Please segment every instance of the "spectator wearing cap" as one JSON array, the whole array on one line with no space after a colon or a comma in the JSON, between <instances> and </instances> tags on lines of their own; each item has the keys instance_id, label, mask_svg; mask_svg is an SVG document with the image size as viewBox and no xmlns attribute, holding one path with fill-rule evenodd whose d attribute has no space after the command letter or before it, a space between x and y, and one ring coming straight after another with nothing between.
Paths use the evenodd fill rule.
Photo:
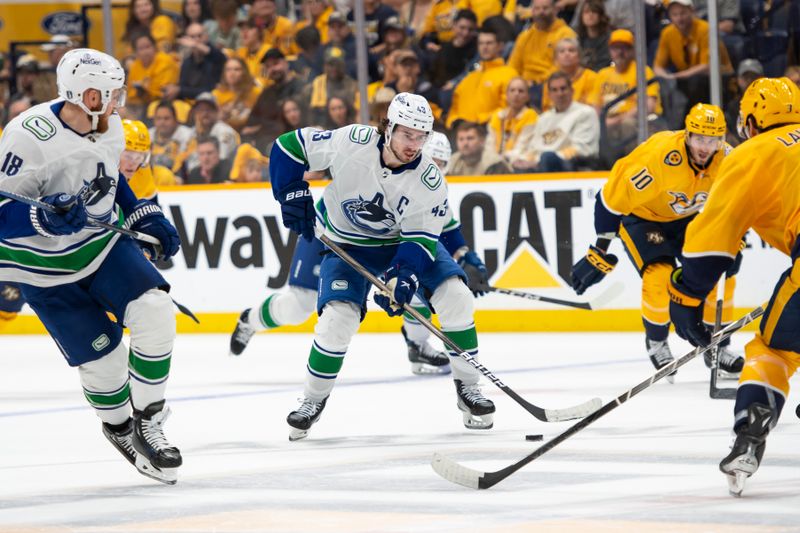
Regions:
<instances>
[{"instance_id":1,"label":"spectator wearing cap","mask_svg":"<svg viewBox=\"0 0 800 533\"><path fill-rule=\"evenodd\" d=\"M485 20L494 16L502 15L503 7L503 2L500 0L459 0L458 7L462 9L468 9L474 12L477 18L479 27L482 26Z\"/></svg>"},{"instance_id":2,"label":"spectator wearing cap","mask_svg":"<svg viewBox=\"0 0 800 533\"><path fill-rule=\"evenodd\" d=\"M76 42L71 39L68 35L60 34L52 36L48 43L42 44L41 49L48 54L48 67L55 68L58 64L65 53L70 50L76 47Z\"/></svg>"},{"instance_id":3,"label":"spectator wearing cap","mask_svg":"<svg viewBox=\"0 0 800 533\"><path fill-rule=\"evenodd\" d=\"M194 22L187 28L184 36L179 39L179 43L187 53L181 64L180 74L178 84L168 85L164 88L164 96L168 101L178 98L193 99L203 92L210 92L220 80L226 57L220 50L208 42L208 36L203 25Z\"/></svg>"},{"instance_id":4,"label":"spectator wearing cap","mask_svg":"<svg viewBox=\"0 0 800 533\"><path fill-rule=\"evenodd\" d=\"M209 136L217 140L220 158L228 159L233 157L239 142L239 136L233 128L219 119L219 109L215 97L210 93L201 93L197 98L192 109L192 117L194 125L192 129L192 137L187 145L184 173L186 175L198 166L199 162L197 151L199 140Z\"/></svg>"},{"instance_id":5,"label":"spectator wearing cap","mask_svg":"<svg viewBox=\"0 0 800 533\"><path fill-rule=\"evenodd\" d=\"M675 125L681 123L689 109L696 104L708 101L709 89L709 26L707 22L695 17L692 0L663 0L671 23L662 30L657 51L653 63L655 75L671 81L666 84L665 95L675 96L674 87L685 97L682 107L677 100L667 106L674 109ZM733 70L724 45L720 42L720 70L722 74L731 74Z\"/></svg>"},{"instance_id":6,"label":"spectator wearing cap","mask_svg":"<svg viewBox=\"0 0 800 533\"><path fill-rule=\"evenodd\" d=\"M220 109L220 119L238 131L242 129L248 121L250 113L262 90L252 77L243 59L239 57L231 57L226 61L220 83L212 92Z\"/></svg>"},{"instance_id":7,"label":"spectator wearing cap","mask_svg":"<svg viewBox=\"0 0 800 533\"><path fill-rule=\"evenodd\" d=\"M344 53L348 75L354 78L357 78L356 55L356 41L346 17L343 13L334 11L328 18L329 40L328 44L324 46L323 55L331 48L340 48Z\"/></svg>"},{"instance_id":8,"label":"spectator wearing cap","mask_svg":"<svg viewBox=\"0 0 800 533\"><path fill-rule=\"evenodd\" d=\"M306 26L298 31L295 35L295 44L298 49L298 52L293 61L290 62L290 68L297 73L300 78L305 82L309 82L322 73L324 58L324 49L321 45L320 34L314 26Z\"/></svg>"},{"instance_id":9,"label":"spectator wearing cap","mask_svg":"<svg viewBox=\"0 0 800 533\"><path fill-rule=\"evenodd\" d=\"M517 38L509 60L509 66L513 67L521 76L532 84L534 98L532 102L536 106L541 95L541 86L551 73L555 71L554 52L556 43L564 38L573 38L577 35L562 19L557 18L553 0L532 0L532 19L533 23L530 28L522 32Z\"/></svg>"},{"instance_id":10,"label":"spectator wearing cap","mask_svg":"<svg viewBox=\"0 0 800 533\"><path fill-rule=\"evenodd\" d=\"M434 115L436 119L440 119L442 114L442 110L438 103L438 92L432 84L421 76L422 69L417 54L408 49L402 49L394 51L391 55L390 58L394 66L394 79L384 85L397 93L407 92L421 95L427 99L431 106Z\"/></svg>"},{"instance_id":11,"label":"spectator wearing cap","mask_svg":"<svg viewBox=\"0 0 800 533\"><path fill-rule=\"evenodd\" d=\"M230 176L232 164L228 159L221 156L221 147L219 142L214 136L206 136L198 138L196 150L197 165L190 170L185 183L189 185L222 183L230 181Z\"/></svg>"},{"instance_id":12,"label":"spectator wearing cap","mask_svg":"<svg viewBox=\"0 0 800 533\"><path fill-rule=\"evenodd\" d=\"M440 50L442 44L452 41L454 34L453 27L456 16L459 10L456 0L435 0L428 10L421 28L417 33L421 36L420 43L428 51L434 53Z\"/></svg>"},{"instance_id":13,"label":"spectator wearing cap","mask_svg":"<svg viewBox=\"0 0 800 533\"><path fill-rule=\"evenodd\" d=\"M737 127L741 97L752 82L759 78L764 77L764 69L762 64L756 59L745 59L740 62L737 70L736 83L736 92L728 102L725 108L726 123L728 131L727 140L733 147L741 143L741 141L738 136Z\"/></svg>"},{"instance_id":14,"label":"spectator wearing cap","mask_svg":"<svg viewBox=\"0 0 800 533\"><path fill-rule=\"evenodd\" d=\"M165 167L176 173L180 171L190 143L194 135L192 128L180 123L177 118L176 110L172 102L162 101L156 105L153 116L153 126L149 131L151 139L151 159L153 164Z\"/></svg>"},{"instance_id":15,"label":"spectator wearing cap","mask_svg":"<svg viewBox=\"0 0 800 533\"><path fill-rule=\"evenodd\" d=\"M292 22L287 18L278 14L275 0L253 0L250 11L250 16L264 31L264 43L268 44L272 47L279 48L283 53L288 55L292 52L294 28Z\"/></svg>"},{"instance_id":16,"label":"spectator wearing cap","mask_svg":"<svg viewBox=\"0 0 800 533\"><path fill-rule=\"evenodd\" d=\"M371 48L381 43L380 27L382 22L389 17L399 17L399 13L394 9L382 3L381 0L363 0L364 5L365 23L365 28L367 47ZM354 19L354 9L347 14L347 21L351 26L355 24Z\"/></svg>"},{"instance_id":17,"label":"spectator wearing cap","mask_svg":"<svg viewBox=\"0 0 800 533\"><path fill-rule=\"evenodd\" d=\"M508 83L519 74L515 69L507 65L500 54L503 48L503 43L498 40L497 34L484 28L478 35L478 51L480 58L480 64L478 68L466 76L455 88L446 123L448 128L452 128L460 120L482 124L486 124L493 113L506 106L506 94Z\"/></svg>"},{"instance_id":18,"label":"spectator wearing cap","mask_svg":"<svg viewBox=\"0 0 800 533\"><path fill-rule=\"evenodd\" d=\"M493 113L487 126L487 138L486 145L510 162L512 159L510 155L516 146L525 146L532 135L539 114L528 105L529 99L528 84L522 77L515 77L508 83L506 99L507 106Z\"/></svg>"},{"instance_id":19,"label":"spectator wearing cap","mask_svg":"<svg viewBox=\"0 0 800 533\"><path fill-rule=\"evenodd\" d=\"M468 67L477 60L477 18L471 10L458 10L453 23L453 38L449 41L443 43L432 59L429 78L434 85L447 91L452 90L455 86L458 78L466 74Z\"/></svg>"},{"instance_id":20,"label":"spectator wearing cap","mask_svg":"<svg viewBox=\"0 0 800 533\"><path fill-rule=\"evenodd\" d=\"M595 158L599 151L600 126L597 115L592 107L573 100L573 92L569 75L563 72L555 72L547 81L548 91L552 96L553 107L540 115L527 142L518 144L510 155L515 170L525 172L556 172L576 170L576 158Z\"/></svg>"},{"instance_id":21,"label":"spectator wearing cap","mask_svg":"<svg viewBox=\"0 0 800 533\"><path fill-rule=\"evenodd\" d=\"M326 50L325 54L324 73L313 80L311 84L307 85L303 94L303 100L309 102L309 112L312 123L319 124L324 123L327 112L327 103L330 97L336 96L356 106L356 95L358 91L357 82L346 74L345 68L344 54L341 49L333 47Z\"/></svg>"},{"instance_id":22,"label":"spectator wearing cap","mask_svg":"<svg viewBox=\"0 0 800 533\"><path fill-rule=\"evenodd\" d=\"M451 158L448 164L447 171L447 176L462 176L507 174L511 172L511 168L502 157L491 148L486 146L486 140L487 132L485 126L477 123L466 121L461 121L456 128L456 139L457 151Z\"/></svg>"},{"instance_id":23,"label":"spectator wearing cap","mask_svg":"<svg viewBox=\"0 0 800 533\"><path fill-rule=\"evenodd\" d=\"M320 43L327 44L329 40L328 31L328 22L331 15L335 9L325 0L303 0L302 5L304 18L296 22L294 28L295 35L304 28L312 26L316 28L319 33Z\"/></svg>"},{"instance_id":24,"label":"spectator wearing cap","mask_svg":"<svg viewBox=\"0 0 800 533\"><path fill-rule=\"evenodd\" d=\"M613 31L609 39L609 50L613 65L600 70L595 81L594 90L590 101L596 109L597 113L601 114L605 106L624 93L635 87L637 83L633 33L628 30L622 29ZM637 95L634 93L608 110L606 117L606 126L609 139L615 141L630 138L635 140L637 128ZM659 83L653 83L647 86L647 111L650 117L662 114ZM630 150L633 146L620 147L621 152L609 155L614 160ZM646 67L646 79L650 80L655 76L651 68Z\"/></svg>"},{"instance_id":25,"label":"spectator wearing cap","mask_svg":"<svg viewBox=\"0 0 800 533\"><path fill-rule=\"evenodd\" d=\"M30 98L34 105L53 99L57 93L57 87L53 85L51 80L42 76L43 73L36 57L31 54L23 54L17 59L15 72L16 78L16 92Z\"/></svg>"},{"instance_id":26,"label":"spectator wearing cap","mask_svg":"<svg viewBox=\"0 0 800 533\"><path fill-rule=\"evenodd\" d=\"M226 50L237 51L242 45L241 29L237 24L239 6L237 0L212 0L211 7L212 19L203 23L207 31L209 42L214 46L222 50Z\"/></svg>"},{"instance_id":27,"label":"spectator wearing cap","mask_svg":"<svg viewBox=\"0 0 800 533\"><path fill-rule=\"evenodd\" d=\"M580 46L576 38L564 38L557 43L555 49L555 62L558 71L565 72L570 78L574 101L586 104L592 104L591 100L594 89L594 84L597 76L596 72L584 67L580 63ZM541 110L549 110L553 104L549 96L547 84L544 85Z\"/></svg>"},{"instance_id":28,"label":"spectator wearing cap","mask_svg":"<svg viewBox=\"0 0 800 533\"><path fill-rule=\"evenodd\" d=\"M135 34L148 33L155 39L158 49L164 52L172 52L176 41L177 29L175 22L168 16L162 13L159 0L130 0L127 19L122 40L129 43Z\"/></svg>"},{"instance_id":29,"label":"spectator wearing cap","mask_svg":"<svg viewBox=\"0 0 800 533\"><path fill-rule=\"evenodd\" d=\"M264 31L256 22L254 18L250 18L240 24L242 37L241 40L242 46L236 50L236 56L244 60L252 77L262 85L266 87L269 83L262 70L262 62L267 51L274 48L270 44L264 41Z\"/></svg>"},{"instance_id":30,"label":"spectator wearing cap","mask_svg":"<svg viewBox=\"0 0 800 533\"><path fill-rule=\"evenodd\" d=\"M150 34L138 34L133 37L131 43L136 59L131 63L126 81L128 87L126 107L130 107L130 111L138 117L142 116L147 105L151 102L162 98L164 89L168 85L177 83L179 78L179 66L176 60L171 55L158 50L155 40Z\"/></svg>"},{"instance_id":31,"label":"spectator wearing cap","mask_svg":"<svg viewBox=\"0 0 800 533\"><path fill-rule=\"evenodd\" d=\"M280 108L283 101L289 98L296 97L304 91L305 84L296 73L289 69L289 65L283 53L273 47L264 55L263 62L264 74L270 83L261 93L254 105L242 133L243 140L253 145L263 153L269 153L268 149L276 137L284 132L280 122Z\"/></svg>"},{"instance_id":32,"label":"spectator wearing cap","mask_svg":"<svg viewBox=\"0 0 800 533\"><path fill-rule=\"evenodd\" d=\"M605 9L605 4L603 0L589 0L582 3L578 9L577 31L581 53L580 63L587 68L596 72L603 68L611 65L608 43L611 31L609 18Z\"/></svg>"},{"instance_id":33,"label":"spectator wearing cap","mask_svg":"<svg viewBox=\"0 0 800 533\"><path fill-rule=\"evenodd\" d=\"M380 55L384 55L389 54L395 50L408 47L409 38L408 29L398 16L391 16L381 21L379 26L380 42L369 50L371 54Z\"/></svg>"}]
</instances>

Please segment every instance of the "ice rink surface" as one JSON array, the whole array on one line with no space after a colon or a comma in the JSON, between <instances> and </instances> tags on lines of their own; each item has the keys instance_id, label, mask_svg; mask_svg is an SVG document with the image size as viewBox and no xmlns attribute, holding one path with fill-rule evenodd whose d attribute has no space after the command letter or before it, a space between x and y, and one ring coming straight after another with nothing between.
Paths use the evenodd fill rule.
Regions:
<instances>
[{"instance_id":1,"label":"ice rink surface","mask_svg":"<svg viewBox=\"0 0 800 533\"><path fill-rule=\"evenodd\" d=\"M357 335L322 418L305 441L289 443L285 416L298 404L311 336L270 334L256 336L242 358L228 357L226 335L180 335L176 345L168 397L173 413L165 428L169 439L181 448L184 458L177 486L165 486L139 475L101 435L100 423L83 399L76 371L67 367L49 337L0 336L0 532L281 532L446 532L450 531L521 532L625 531L634 532L800 532L800 423L793 413L799 397L793 393L777 429L769 437L764 463L739 499L731 498L717 464L729 449L733 402L708 398L708 372L700 359L681 368L674 386L661 381L488 491L471 491L439 478L430 467L431 454L438 450L469 466L493 471L519 460L541 443L525 442L525 434L542 433L549 440L572 423L546 424L535 419L497 388L486 382L483 391L498 405L494 429L480 433L463 428L451 377L413 377L400 335ZM482 362L529 402L548 408L568 407L598 395L605 403L653 373L640 334L482 334ZM737 334L732 345L740 350L753 334ZM684 354L688 345L672 338L673 354Z\"/></svg>"}]
</instances>

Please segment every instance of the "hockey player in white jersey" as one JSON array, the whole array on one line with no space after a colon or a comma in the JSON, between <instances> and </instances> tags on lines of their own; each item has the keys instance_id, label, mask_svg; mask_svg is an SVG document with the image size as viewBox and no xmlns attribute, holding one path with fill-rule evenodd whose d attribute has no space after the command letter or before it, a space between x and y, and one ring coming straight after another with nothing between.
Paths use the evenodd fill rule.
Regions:
<instances>
[{"instance_id":1,"label":"hockey player in white jersey","mask_svg":"<svg viewBox=\"0 0 800 533\"><path fill-rule=\"evenodd\" d=\"M175 333L175 320L168 284L142 252L142 248L153 260L172 257L181 246L177 231L153 202L138 200L117 170L124 147L123 128L115 109L124 104L124 72L116 58L92 49L77 49L66 53L57 66L58 99L35 106L11 121L0 140L0 280L19 283L23 295L50 333L70 366L77 367L85 396L101 420L103 434L141 474L172 485L182 462L181 452L167 441L162 428L169 412L164 397ZM123 226L158 238L160 246L142 243L92 225L95 220ZM56 213L3 197L3 191L34 198L57 208ZM130 351L122 341L123 325L130 329Z\"/></svg>"},{"instance_id":2,"label":"hockey player in white jersey","mask_svg":"<svg viewBox=\"0 0 800 533\"><path fill-rule=\"evenodd\" d=\"M433 117L429 104L422 96L401 92L391 101L387 119L379 129L356 124L328 132L305 128L282 134L271 151L270 170L275 198L281 203L283 224L308 240L313 237L316 217L320 220L327 237L345 246L349 253L367 269L382 276L393 294L375 294L375 301L393 317L403 313L398 304L407 304L421 287L438 313L444 333L470 354L477 357L477 336L473 320L473 296L464 282L467 277L439 241L448 211L446 182L435 163L421 151L432 130ZM364 316L370 284L338 256L329 252L321 263L317 308L319 316L308 362L302 406L288 415L292 441L304 437L323 411L351 340ZM482 395L479 385L480 372L450 351L458 405L467 429L490 429L493 422L494 404ZM307 183L302 179L305 171L329 168L333 179L315 208Z\"/></svg>"},{"instance_id":3,"label":"hockey player in white jersey","mask_svg":"<svg viewBox=\"0 0 800 533\"><path fill-rule=\"evenodd\" d=\"M292 259L287 290L260 299L256 304L242 312L230 340L230 353L237 356L242 354L255 332L291 325L302 324L316 309L316 305L320 266L325 246L316 238L311 241L300 239L297 243ZM401 331L407 345L408 357L414 375L450 374L449 356L429 343L430 332L410 315L404 313ZM448 213L445 218L449 219L439 239L468 275L468 284L476 294L484 294L479 288L487 283L488 275L485 265L477 254L469 250L460 231L460 224ZM423 152L431 157L443 174L451 156L451 147L446 135L432 131L431 138L423 147ZM410 304L425 317L431 318L431 312L425 303L416 295ZM304 179L308 181L322 179L323 172L306 172Z\"/></svg>"}]
</instances>

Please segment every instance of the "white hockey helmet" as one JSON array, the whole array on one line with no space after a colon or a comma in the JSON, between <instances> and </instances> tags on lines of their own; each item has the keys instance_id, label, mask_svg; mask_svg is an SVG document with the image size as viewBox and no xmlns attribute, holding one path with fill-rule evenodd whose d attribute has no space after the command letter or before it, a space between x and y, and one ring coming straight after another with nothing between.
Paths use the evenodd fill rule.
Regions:
<instances>
[{"instance_id":1,"label":"white hockey helmet","mask_svg":"<svg viewBox=\"0 0 800 533\"><path fill-rule=\"evenodd\" d=\"M58 92L59 97L78 106L92 117L93 129L97 127L97 121L99 116L105 113L112 98L116 97L118 106L123 106L125 102L125 72L116 58L102 52L92 49L83 48L69 51L62 57L56 69ZM83 95L89 89L94 89L100 91L102 107L99 111L91 111L83 102Z\"/></svg>"},{"instance_id":2,"label":"white hockey helmet","mask_svg":"<svg viewBox=\"0 0 800 533\"><path fill-rule=\"evenodd\" d=\"M431 133L431 137L423 148L423 153L434 159L442 161L446 164L449 162L452 154L452 149L448 137L443 133L435 131Z\"/></svg>"},{"instance_id":3,"label":"white hockey helmet","mask_svg":"<svg viewBox=\"0 0 800 533\"><path fill-rule=\"evenodd\" d=\"M389 106L387 114L388 124L386 131L386 143L390 141L393 130L396 125L401 125L413 129L429 133L433 130L434 117L430 106L427 100L423 97L416 94L403 92L394 96Z\"/></svg>"}]
</instances>

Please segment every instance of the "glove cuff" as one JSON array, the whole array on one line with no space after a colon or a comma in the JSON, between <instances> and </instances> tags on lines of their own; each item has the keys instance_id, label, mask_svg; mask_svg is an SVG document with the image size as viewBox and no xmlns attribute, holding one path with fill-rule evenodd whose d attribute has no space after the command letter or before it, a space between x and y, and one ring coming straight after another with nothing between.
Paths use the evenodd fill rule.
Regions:
<instances>
[{"instance_id":1,"label":"glove cuff","mask_svg":"<svg viewBox=\"0 0 800 533\"><path fill-rule=\"evenodd\" d=\"M600 249L590 245L590 247L586 257L589 263L596 269L604 274L610 273L615 267L617 263L617 259L616 256L610 254L606 255Z\"/></svg>"},{"instance_id":2,"label":"glove cuff","mask_svg":"<svg viewBox=\"0 0 800 533\"><path fill-rule=\"evenodd\" d=\"M678 285L682 285L682 268L678 268L673 271L668 288L668 292L671 302L688 307L698 307L703 303L703 299L691 295L683 291Z\"/></svg>"},{"instance_id":3,"label":"glove cuff","mask_svg":"<svg viewBox=\"0 0 800 533\"><path fill-rule=\"evenodd\" d=\"M137 205L130 216L126 218L124 225L125 229L129 229L144 218L151 215L158 214L163 216L163 212L157 204L149 201L144 201Z\"/></svg>"},{"instance_id":4,"label":"glove cuff","mask_svg":"<svg viewBox=\"0 0 800 533\"><path fill-rule=\"evenodd\" d=\"M49 238L55 237L56 235L49 233L41 223L39 216L40 208L35 206L31 206L29 210L29 214L30 220L34 230L41 236Z\"/></svg>"}]
</instances>

